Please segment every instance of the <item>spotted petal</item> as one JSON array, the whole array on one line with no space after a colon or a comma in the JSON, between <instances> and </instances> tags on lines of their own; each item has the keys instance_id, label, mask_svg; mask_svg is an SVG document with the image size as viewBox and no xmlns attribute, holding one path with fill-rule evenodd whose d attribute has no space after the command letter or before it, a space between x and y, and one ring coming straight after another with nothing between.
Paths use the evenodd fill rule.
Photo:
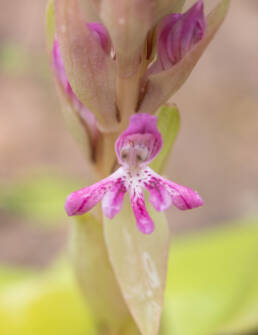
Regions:
<instances>
[{"instance_id":1,"label":"spotted petal","mask_svg":"<svg viewBox=\"0 0 258 335\"><path fill-rule=\"evenodd\" d=\"M104 197L102 201L102 208L104 215L110 219L111 219L121 210L125 193L126 193L126 188L121 178L118 178L116 182L113 185L107 192Z\"/></svg>"},{"instance_id":2,"label":"spotted petal","mask_svg":"<svg viewBox=\"0 0 258 335\"><path fill-rule=\"evenodd\" d=\"M178 209L183 210L191 209L199 207L203 205L203 201L197 192L189 188L175 183L167 179L162 177L149 168L148 169L148 174L151 176L149 181L146 185L146 187L151 193L150 201L157 210L166 210L169 206L168 194L170 195L173 205L177 207Z\"/></svg>"},{"instance_id":3,"label":"spotted petal","mask_svg":"<svg viewBox=\"0 0 258 335\"><path fill-rule=\"evenodd\" d=\"M146 207L143 193L139 191L137 192L133 189L130 199L132 207L132 209L136 219L137 225L139 231L145 234L150 234L152 233L154 229L154 225L153 221L149 215L147 210Z\"/></svg>"},{"instance_id":4,"label":"spotted petal","mask_svg":"<svg viewBox=\"0 0 258 335\"><path fill-rule=\"evenodd\" d=\"M87 212L93 208L96 204L102 200L104 196L112 187L117 181L121 173L121 169L118 169L117 171L108 177L88 187L83 188L70 194L67 198L65 206L66 211L69 216L77 215L81 215Z\"/></svg>"},{"instance_id":5,"label":"spotted petal","mask_svg":"<svg viewBox=\"0 0 258 335\"><path fill-rule=\"evenodd\" d=\"M161 184L157 178L153 177L149 182L145 184L146 189L149 190L150 194L149 200L150 202L157 211L162 211L166 210L171 206L172 202L172 200L170 194L167 190L165 186Z\"/></svg>"},{"instance_id":6,"label":"spotted petal","mask_svg":"<svg viewBox=\"0 0 258 335\"><path fill-rule=\"evenodd\" d=\"M189 188L175 183L168 180L164 179L170 192L173 204L178 208L181 210L184 210L191 209L199 207L203 205L203 201L197 192Z\"/></svg>"}]
</instances>

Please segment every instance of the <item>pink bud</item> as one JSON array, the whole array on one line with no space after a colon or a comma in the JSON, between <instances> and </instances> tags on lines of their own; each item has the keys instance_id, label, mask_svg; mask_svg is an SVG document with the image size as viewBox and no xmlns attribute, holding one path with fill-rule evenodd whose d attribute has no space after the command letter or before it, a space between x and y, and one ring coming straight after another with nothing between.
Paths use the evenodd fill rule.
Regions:
<instances>
[{"instance_id":1,"label":"pink bud","mask_svg":"<svg viewBox=\"0 0 258 335\"><path fill-rule=\"evenodd\" d=\"M102 49L108 54L110 53L111 49L111 41L107 30L104 25L97 22L89 22L91 23L87 23L87 24L99 39Z\"/></svg>"},{"instance_id":2,"label":"pink bud","mask_svg":"<svg viewBox=\"0 0 258 335\"><path fill-rule=\"evenodd\" d=\"M206 21L203 9L203 4L202 0L199 0L196 4L191 7L185 14L171 14L165 17L161 22L158 28L158 58L156 66L159 65L159 70L166 70L180 61L185 55L197 42L201 40L204 34L206 26Z\"/></svg>"},{"instance_id":3,"label":"pink bud","mask_svg":"<svg viewBox=\"0 0 258 335\"><path fill-rule=\"evenodd\" d=\"M54 0L56 36L58 42L66 75L70 85L74 93L81 103L95 115L99 129L110 131L119 128L119 121L117 117L117 112L115 90L115 65L110 55L111 43L108 33L104 26L99 23L85 23L79 0Z\"/></svg>"}]
</instances>

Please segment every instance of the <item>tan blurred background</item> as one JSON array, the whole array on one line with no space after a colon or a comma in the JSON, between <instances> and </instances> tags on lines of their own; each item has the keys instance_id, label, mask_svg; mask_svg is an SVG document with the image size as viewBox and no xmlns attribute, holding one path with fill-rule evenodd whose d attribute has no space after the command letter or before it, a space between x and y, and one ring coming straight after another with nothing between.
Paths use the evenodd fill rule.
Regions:
<instances>
[{"instance_id":1,"label":"tan blurred background","mask_svg":"<svg viewBox=\"0 0 258 335\"><path fill-rule=\"evenodd\" d=\"M258 134L258 0L232 0L231 10L223 26L184 86L171 100L179 106L182 120L182 127L172 155L167 175L175 181L197 189L206 202L204 207L186 214L171 208L168 214L175 231L179 233L211 225L217 225L232 219L258 215L258 158L257 154ZM70 178L85 178L85 165L83 157L77 145L65 127L50 74L45 48L44 19L46 0L36 0L10 1L0 0L0 169L0 185L4 187L28 176L46 171ZM66 244L68 224L49 230L40 228L33 222L1 209L0 203L0 262L14 264L45 265ZM209 1L209 5L216 1Z\"/></svg>"}]
</instances>

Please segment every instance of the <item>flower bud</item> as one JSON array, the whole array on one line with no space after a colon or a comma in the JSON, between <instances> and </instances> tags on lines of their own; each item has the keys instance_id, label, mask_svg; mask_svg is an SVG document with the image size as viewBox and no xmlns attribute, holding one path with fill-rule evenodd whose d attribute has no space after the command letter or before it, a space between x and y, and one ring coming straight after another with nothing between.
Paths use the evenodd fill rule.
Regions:
<instances>
[{"instance_id":1,"label":"flower bud","mask_svg":"<svg viewBox=\"0 0 258 335\"><path fill-rule=\"evenodd\" d=\"M65 95L66 95L67 101L69 101L73 109L77 115L83 122L87 127L91 140L95 140L98 132L96 124L96 119L94 115L85 107L77 97L73 91L67 77L61 55L59 45L57 39L55 39L53 48L52 53L53 69Z\"/></svg>"},{"instance_id":2,"label":"flower bud","mask_svg":"<svg viewBox=\"0 0 258 335\"><path fill-rule=\"evenodd\" d=\"M91 23L87 23L87 25L98 38L99 38L100 44L103 50L108 54L110 54L111 50L111 42L107 29L101 24L97 22L89 22Z\"/></svg>"},{"instance_id":3,"label":"flower bud","mask_svg":"<svg viewBox=\"0 0 258 335\"><path fill-rule=\"evenodd\" d=\"M187 79L206 48L211 41L223 22L229 8L230 0L221 0L217 6L207 15L207 24L203 12L203 2L200 0L184 14L173 14L165 18L159 25L157 30L158 46L157 44L158 54L157 60L149 67L142 84L144 93L138 106L137 112L142 113L154 113L160 105L164 104L184 83ZM164 36L160 37L163 32Z\"/></svg>"},{"instance_id":4,"label":"flower bud","mask_svg":"<svg viewBox=\"0 0 258 335\"><path fill-rule=\"evenodd\" d=\"M82 16L81 8L78 0L55 0L55 16L56 34L66 74L73 91L81 102L94 114L97 120L99 128L107 132L113 131L119 127L118 123L115 93L115 66L110 54L111 44L108 33L104 26L98 23L92 23L86 24Z\"/></svg>"},{"instance_id":5,"label":"flower bud","mask_svg":"<svg viewBox=\"0 0 258 335\"><path fill-rule=\"evenodd\" d=\"M196 4L191 7L185 14L170 14L163 19L158 28L158 39L157 43L158 51L158 62L160 70L166 70L180 61L185 55L197 42L201 40L204 35L206 25L206 21L203 9L203 4L202 0L199 0Z\"/></svg>"},{"instance_id":6,"label":"flower bud","mask_svg":"<svg viewBox=\"0 0 258 335\"><path fill-rule=\"evenodd\" d=\"M150 30L154 22L155 8L155 3L151 0L131 0L127 1L121 0L102 0L100 7L100 16L102 21L109 31L116 54L117 64L118 64L119 74L124 77L129 77L135 73L141 61L141 57L143 52L148 31Z\"/></svg>"}]
</instances>

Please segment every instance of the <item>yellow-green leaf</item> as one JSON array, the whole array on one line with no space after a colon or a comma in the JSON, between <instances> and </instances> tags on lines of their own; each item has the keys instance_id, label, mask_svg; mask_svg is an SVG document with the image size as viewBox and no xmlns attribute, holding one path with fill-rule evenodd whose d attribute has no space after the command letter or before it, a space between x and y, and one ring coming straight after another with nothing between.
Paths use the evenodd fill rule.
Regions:
<instances>
[{"instance_id":1,"label":"yellow-green leaf","mask_svg":"<svg viewBox=\"0 0 258 335\"><path fill-rule=\"evenodd\" d=\"M116 332L132 321L128 310L123 300L118 284L108 259L108 254L104 240L102 223L90 214L75 218L72 227L72 238L71 245L72 257L75 270L82 292L85 296L86 300L93 312L97 321L105 324Z\"/></svg>"},{"instance_id":2,"label":"yellow-green leaf","mask_svg":"<svg viewBox=\"0 0 258 335\"><path fill-rule=\"evenodd\" d=\"M158 333L160 320L163 304L163 296L166 284L167 262L170 243L170 235L166 219L164 214L148 209L155 223L155 231L149 235L144 235L138 231L129 201L130 200L126 198L121 212L112 220L104 218L104 230L105 238L110 260L125 300L140 330L142 335L155 335Z\"/></svg>"},{"instance_id":3,"label":"yellow-green leaf","mask_svg":"<svg viewBox=\"0 0 258 335\"><path fill-rule=\"evenodd\" d=\"M159 173L160 173L164 170L167 160L168 159L172 149L178 133L180 126L180 118L178 109L176 105L171 105L167 104L167 105L161 107L157 113L158 119L158 128L162 136L163 140L163 146L161 151L159 154L150 165L152 169Z\"/></svg>"}]
</instances>

